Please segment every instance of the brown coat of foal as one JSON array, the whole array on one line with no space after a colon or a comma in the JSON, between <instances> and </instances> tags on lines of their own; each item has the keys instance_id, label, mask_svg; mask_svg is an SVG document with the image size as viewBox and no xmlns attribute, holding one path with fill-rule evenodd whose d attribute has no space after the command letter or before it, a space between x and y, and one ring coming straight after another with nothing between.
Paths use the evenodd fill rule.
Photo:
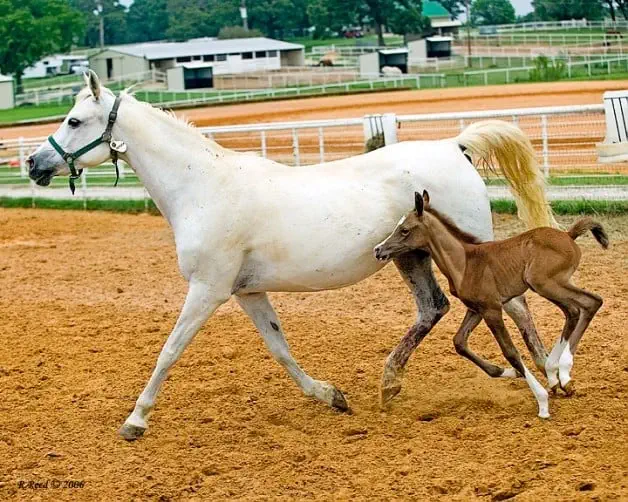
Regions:
<instances>
[{"instance_id":1,"label":"brown coat of foal","mask_svg":"<svg viewBox=\"0 0 628 502\"><path fill-rule=\"evenodd\" d=\"M530 289L557 305L565 313L566 320L561 336L548 357L545 368L550 386L554 392L559 385L568 395L574 392L570 372L578 343L603 301L599 296L576 287L570 280L580 261L581 253L574 240L589 230L604 249L608 247L608 238L602 226L590 218L579 218L567 232L547 227L536 228L505 240L481 243L474 237L457 228L451 221L429 206L429 193L425 190L422 196L415 192L415 209L402 219L390 236L373 249L378 260L387 260L399 254L418 249L428 250L441 272L447 277L452 294L461 300L469 309L454 339L457 352L471 360L491 376L501 376L504 370L481 359L468 348L467 338L483 318L497 341L504 355L517 373L525 377L538 402L540 418L549 418L548 393L523 363L503 322L502 305Z\"/></svg>"}]
</instances>

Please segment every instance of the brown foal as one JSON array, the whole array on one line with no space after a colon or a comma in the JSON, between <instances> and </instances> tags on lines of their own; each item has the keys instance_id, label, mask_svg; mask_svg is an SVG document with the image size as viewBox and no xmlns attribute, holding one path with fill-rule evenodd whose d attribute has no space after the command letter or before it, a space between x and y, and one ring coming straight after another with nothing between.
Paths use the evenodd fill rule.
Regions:
<instances>
[{"instance_id":1,"label":"brown foal","mask_svg":"<svg viewBox=\"0 0 628 502\"><path fill-rule=\"evenodd\" d=\"M559 386L569 395L574 392L570 372L578 343L602 303L602 299L597 295L576 287L570 280L580 261L581 252L574 240L589 230L604 249L608 247L608 238L602 226L590 218L579 218L567 232L547 227L536 228L506 240L481 243L474 237L457 228L450 220L430 207L428 194L425 190L422 196L415 192L415 209L402 219L390 236L373 249L378 260L386 260L403 253L418 249L428 250L438 267L448 280L451 293L462 301L469 309L454 339L457 352L474 362L491 376L502 376L504 370L481 359L467 347L467 338L483 318L495 337L504 355L517 373L525 377L538 402L540 418L549 418L548 393L524 364L503 322L502 308L505 303L530 289L557 305L565 313L566 320L561 336L548 357L545 368L550 387L554 392Z\"/></svg>"}]
</instances>

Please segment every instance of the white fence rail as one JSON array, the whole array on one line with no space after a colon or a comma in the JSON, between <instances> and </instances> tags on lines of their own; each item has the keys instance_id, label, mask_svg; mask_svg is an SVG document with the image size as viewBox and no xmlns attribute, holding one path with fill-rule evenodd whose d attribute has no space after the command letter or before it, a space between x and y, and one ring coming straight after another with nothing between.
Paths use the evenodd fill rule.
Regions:
<instances>
[{"instance_id":1,"label":"white fence rail","mask_svg":"<svg viewBox=\"0 0 628 502\"><path fill-rule=\"evenodd\" d=\"M561 199L617 199L628 200L628 186L624 184L615 185L617 175L628 175L628 164L598 164L595 145L603 140L605 133L604 106L596 105L501 110L458 113L446 113L396 116L397 134L400 141L413 140L436 140L455 136L471 122L491 118L499 118L517 123L530 138L537 153L539 163L548 177L575 180L550 187L550 198ZM200 128L201 132L226 147L238 151L255 153L282 163L295 166L312 164L344 158L362 153L365 147L365 132L369 120L364 118L342 119L238 125ZM27 177L26 157L46 138L42 137L0 141L0 196L36 198L69 198L66 178L55 179L51 188L37 188ZM146 194L139 181L127 167L123 174L124 178L120 187L113 189L113 169L108 165L86 171L77 190L78 200L99 199L146 199ZM491 187L492 196L500 198L507 197L509 193L502 187ZM583 178L596 178L595 187L582 182Z\"/></svg>"},{"instance_id":2,"label":"white fence rail","mask_svg":"<svg viewBox=\"0 0 628 502\"><path fill-rule=\"evenodd\" d=\"M575 29L608 30L606 29L628 30L628 21L618 19L614 21L610 19L606 19L602 21L589 21L585 19L572 20L542 22L530 22L511 24L495 25L494 28L500 33L536 31Z\"/></svg>"}]
</instances>

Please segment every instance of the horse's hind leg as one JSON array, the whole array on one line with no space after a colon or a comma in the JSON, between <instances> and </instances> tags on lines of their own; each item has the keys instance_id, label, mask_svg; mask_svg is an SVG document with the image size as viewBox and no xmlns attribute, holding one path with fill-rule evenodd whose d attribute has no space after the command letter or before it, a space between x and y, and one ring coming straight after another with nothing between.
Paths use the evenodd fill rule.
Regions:
<instances>
[{"instance_id":1,"label":"horse's hind leg","mask_svg":"<svg viewBox=\"0 0 628 502\"><path fill-rule=\"evenodd\" d=\"M382 407L400 392L405 365L415 349L432 328L449 310L449 303L437 282L432 269L431 258L428 254L420 251L407 253L395 259L394 262L413 295L418 309L418 316L416 322L389 355L385 363L381 386L380 400Z\"/></svg>"},{"instance_id":2,"label":"horse's hind leg","mask_svg":"<svg viewBox=\"0 0 628 502\"><path fill-rule=\"evenodd\" d=\"M586 291L570 284L569 288L574 295L576 300L580 306L580 313L577 324L568 337L568 344L560 355L559 364L559 377L560 385L567 395L573 394L575 390L570 374L573 366L573 358L576 352L578 344L593 318L601 306L603 302L602 298L595 294Z\"/></svg>"},{"instance_id":3,"label":"horse's hind leg","mask_svg":"<svg viewBox=\"0 0 628 502\"><path fill-rule=\"evenodd\" d=\"M348 406L342 393L332 385L326 382L312 379L298 364L292 356L287 342L285 338L278 318L265 293L248 294L236 295L238 303L252 320L274 358L284 367L290 376L298 385L305 395L314 397L341 411L348 411Z\"/></svg>"},{"instance_id":4,"label":"horse's hind leg","mask_svg":"<svg viewBox=\"0 0 628 502\"><path fill-rule=\"evenodd\" d=\"M468 339L471 333L482 320L481 315L468 309L465 317L454 338L454 345L457 353L471 361L479 367L486 373L493 378L502 377L514 377L517 375L514 368L505 369L499 366L493 364L480 357L468 348Z\"/></svg>"},{"instance_id":5,"label":"horse's hind leg","mask_svg":"<svg viewBox=\"0 0 628 502\"><path fill-rule=\"evenodd\" d=\"M573 365L573 358L579 342L586 329L602 304L602 300L599 296L576 287L569 282L565 283L561 281L553 281L535 286L537 292L559 306L565 314L566 320L560 339L553 348L547 360L546 367L549 385L554 390L559 386L569 395L574 392L573 382L571 381L570 372Z\"/></svg>"},{"instance_id":6,"label":"horse's hind leg","mask_svg":"<svg viewBox=\"0 0 628 502\"><path fill-rule=\"evenodd\" d=\"M506 312L516 324L529 351L537 368L545 374L545 365L548 355L548 353L543 343L539 337L530 311L524 295L514 298L502 306Z\"/></svg>"}]
</instances>

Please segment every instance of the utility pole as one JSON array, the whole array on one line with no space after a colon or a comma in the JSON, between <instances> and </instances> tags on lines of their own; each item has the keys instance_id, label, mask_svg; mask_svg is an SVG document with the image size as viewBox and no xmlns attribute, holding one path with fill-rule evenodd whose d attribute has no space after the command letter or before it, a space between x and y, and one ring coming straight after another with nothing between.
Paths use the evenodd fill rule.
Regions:
<instances>
[{"instance_id":1,"label":"utility pole","mask_svg":"<svg viewBox=\"0 0 628 502\"><path fill-rule=\"evenodd\" d=\"M470 0L465 0L467 24L467 39L468 61L469 67L472 67L472 62L471 55L472 57L471 40L471 25L470 4Z\"/></svg>"},{"instance_id":2,"label":"utility pole","mask_svg":"<svg viewBox=\"0 0 628 502\"><path fill-rule=\"evenodd\" d=\"M247 13L246 0L241 0L240 8L240 12L243 24L243 28L247 31L248 31L248 18Z\"/></svg>"},{"instance_id":3,"label":"utility pole","mask_svg":"<svg viewBox=\"0 0 628 502\"><path fill-rule=\"evenodd\" d=\"M104 50L104 15L103 17L104 9L103 4L99 2L94 12L99 18L99 34L100 48Z\"/></svg>"}]
</instances>

